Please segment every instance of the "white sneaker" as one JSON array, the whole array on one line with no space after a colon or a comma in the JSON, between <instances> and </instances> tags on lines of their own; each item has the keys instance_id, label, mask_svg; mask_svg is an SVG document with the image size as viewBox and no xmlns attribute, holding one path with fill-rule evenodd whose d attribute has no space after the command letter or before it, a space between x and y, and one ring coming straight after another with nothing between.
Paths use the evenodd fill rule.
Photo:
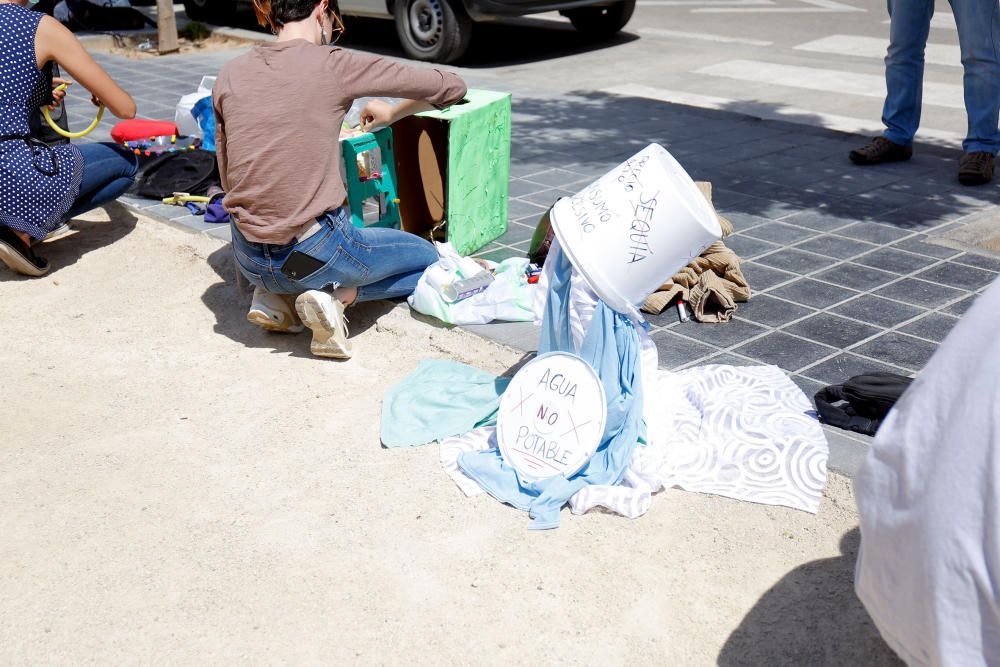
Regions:
<instances>
[{"instance_id":1,"label":"white sneaker","mask_svg":"<svg viewBox=\"0 0 1000 667\"><path fill-rule=\"evenodd\" d=\"M250 310L247 315L247 320L269 331L285 333L299 333L305 329L296 315L292 305L292 297L288 295L274 294L255 286Z\"/></svg>"},{"instance_id":2,"label":"white sneaker","mask_svg":"<svg viewBox=\"0 0 1000 667\"><path fill-rule=\"evenodd\" d=\"M312 290L299 294L295 302L296 310L303 323L313 331L311 350L314 355L348 360L352 355L351 345L348 339L347 319L344 315L345 305L327 292Z\"/></svg>"}]
</instances>

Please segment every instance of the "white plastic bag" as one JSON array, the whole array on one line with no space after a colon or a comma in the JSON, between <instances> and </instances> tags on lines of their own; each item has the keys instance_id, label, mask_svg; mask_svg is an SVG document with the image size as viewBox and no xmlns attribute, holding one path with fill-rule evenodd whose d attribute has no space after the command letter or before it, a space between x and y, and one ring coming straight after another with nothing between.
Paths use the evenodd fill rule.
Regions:
<instances>
[{"instance_id":1,"label":"white plastic bag","mask_svg":"<svg viewBox=\"0 0 1000 667\"><path fill-rule=\"evenodd\" d=\"M203 131L198 122L192 114L192 109L202 98L210 97L217 77L211 76L203 76L197 92L183 96L177 104L175 112L175 122L177 126L179 135L203 138Z\"/></svg>"},{"instance_id":2,"label":"white plastic bag","mask_svg":"<svg viewBox=\"0 0 1000 667\"><path fill-rule=\"evenodd\" d=\"M436 318L447 323L459 325L490 323L495 320L508 321L531 321L534 316L532 306L533 296L536 286L527 282L526 270L528 263L528 258L511 258L500 263L495 270L495 279L486 290L458 302L449 302L442 295L440 289L449 282L470 277L485 269L466 258L461 257L449 243L436 244L441 259L427 269L421 277L414 292L408 299L409 305L416 311Z\"/></svg>"}]
</instances>

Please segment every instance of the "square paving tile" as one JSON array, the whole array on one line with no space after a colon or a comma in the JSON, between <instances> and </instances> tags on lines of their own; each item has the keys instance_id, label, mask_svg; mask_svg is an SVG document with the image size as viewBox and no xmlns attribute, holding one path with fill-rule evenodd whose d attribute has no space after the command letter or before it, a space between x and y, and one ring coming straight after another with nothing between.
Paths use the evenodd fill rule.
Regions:
<instances>
[{"instance_id":1,"label":"square paving tile","mask_svg":"<svg viewBox=\"0 0 1000 667\"><path fill-rule=\"evenodd\" d=\"M733 349L735 353L775 365L789 372L793 372L835 352L832 348L779 332L775 332Z\"/></svg>"},{"instance_id":2,"label":"square paving tile","mask_svg":"<svg viewBox=\"0 0 1000 667\"><path fill-rule=\"evenodd\" d=\"M948 286L970 290L974 290L987 285L995 279L997 274L989 271L950 262L945 263L932 267L920 273L915 277Z\"/></svg>"},{"instance_id":3,"label":"square paving tile","mask_svg":"<svg viewBox=\"0 0 1000 667\"><path fill-rule=\"evenodd\" d=\"M942 312L958 316L963 315L972 305L976 299L977 295L971 295L966 298L940 309Z\"/></svg>"},{"instance_id":4,"label":"square paving tile","mask_svg":"<svg viewBox=\"0 0 1000 667\"><path fill-rule=\"evenodd\" d=\"M931 258L888 247L866 254L852 260L853 262L886 271L890 271L899 274L907 274L918 271L937 261Z\"/></svg>"},{"instance_id":5,"label":"square paving tile","mask_svg":"<svg viewBox=\"0 0 1000 667\"><path fill-rule=\"evenodd\" d=\"M751 259L760 255L777 250L781 247L780 245L757 239L741 233L724 238L725 245L732 250L742 259Z\"/></svg>"},{"instance_id":6,"label":"square paving tile","mask_svg":"<svg viewBox=\"0 0 1000 667\"><path fill-rule=\"evenodd\" d=\"M803 392L809 400L810 404L815 405L814 401L814 397L817 392L825 386L823 383L810 379L801 375L791 375L790 378Z\"/></svg>"},{"instance_id":7,"label":"square paving tile","mask_svg":"<svg viewBox=\"0 0 1000 667\"><path fill-rule=\"evenodd\" d=\"M793 302L815 308L822 309L856 296L858 292L853 290L828 283L810 279L800 279L794 282L777 287L770 291L771 295L778 296Z\"/></svg>"},{"instance_id":8,"label":"square paving tile","mask_svg":"<svg viewBox=\"0 0 1000 667\"><path fill-rule=\"evenodd\" d=\"M967 292L915 278L906 278L900 281L879 289L873 292L880 296L897 300L907 304L913 304L929 308L933 308L960 297Z\"/></svg>"},{"instance_id":9,"label":"square paving tile","mask_svg":"<svg viewBox=\"0 0 1000 667\"><path fill-rule=\"evenodd\" d=\"M724 352L699 361L693 365L697 367L716 364L720 365L739 366L750 366L761 365L761 362L748 359L744 357L730 353Z\"/></svg>"},{"instance_id":10,"label":"square paving tile","mask_svg":"<svg viewBox=\"0 0 1000 667\"><path fill-rule=\"evenodd\" d=\"M757 258L757 262L771 267L801 274L809 273L823 268L837 261L833 258L827 257L790 248L786 248Z\"/></svg>"},{"instance_id":11,"label":"square paving tile","mask_svg":"<svg viewBox=\"0 0 1000 667\"><path fill-rule=\"evenodd\" d=\"M509 222L507 231L496 241L502 244L509 245L531 239L534 232L534 228L515 222Z\"/></svg>"},{"instance_id":12,"label":"square paving tile","mask_svg":"<svg viewBox=\"0 0 1000 667\"><path fill-rule=\"evenodd\" d=\"M509 196L515 198L543 191L550 188L545 185L518 178L511 178L509 186Z\"/></svg>"},{"instance_id":13,"label":"square paving tile","mask_svg":"<svg viewBox=\"0 0 1000 667\"><path fill-rule=\"evenodd\" d=\"M834 284L861 291L869 291L877 288L893 280L898 279L898 275L852 263L843 263L835 266L814 276L815 279L822 280Z\"/></svg>"},{"instance_id":14,"label":"square paving tile","mask_svg":"<svg viewBox=\"0 0 1000 667\"><path fill-rule=\"evenodd\" d=\"M823 235L806 241L797 245L796 248L839 259L847 259L877 249L876 245L832 235Z\"/></svg>"},{"instance_id":15,"label":"square paving tile","mask_svg":"<svg viewBox=\"0 0 1000 667\"><path fill-rule=\"evenodd\" d=\"M914 237L916 238L906 239L897 243L893 244L893 247L924 255L941 259L947 259L958 255L961 251L934 244L925 242L925 237Z\"/></svg>"},{"instance_id":16,"label":"square paving tile","mask_svg":"<svg viewBox=\"0 0 1000 667\"><path fill-rule=\"evenodd\" d=\"M924 366L936 349L938 345L910 336L896 332L889 332L850 350L852 351L883 362L916 371L920 370Z\"/></svg>"},{"instance_id":17,"label":"square paving tile","mask_svg":"<svg viewBox=\"0 0 1000 667\"><path fill-rule=\"evenodd\" d=\"M508 203L508 216L512 219L519 219L531 216L539 220L546 211L547 207L540 206L518 199L510 199Z\"/></svg>"},{"instance_id":18,"label":"square paving tile","mask_svg":"<svg viewBox=\"0 0 1000 667\"><path fill-rule=\"evenodd\" d=\"M835 233L846 237L878 244L886 244L894 242L912 234L912 230L900 228L874 222L859 222L853 225L839 229Z\"/></svg>"},{"instance_id":19,"label":"square paving tile","mask_svg":"<svg viewBox=\"0 0 1000 667\"><path fill-rule=\"evenodd\" d=\"M855 222L857 218L849 217L844 217L821 208L816 209L810 209L781 218L783 223L800 226L823 232L828 232L839 229Z\"/></svg>"},{"instance_id":20,"label":"square paving tile","mask_svg":"<svg viewBox=\"0 0 1000 667\"><path fill-rule=\"evenodd\" d=\"M837 356L801 370L800 374L816 380L825 384L839 384L856 375L878 372L885 372L903 375L909 375L908 370L846 352Z\"/></svg>"},{"instance_id":21,"label":"square paving tile","mask_svg":"<svg viewBox=\"0 0 1000 667\"><path fill-rule=\"evenodd\" d=\"M740 319L736 318L728 322L720 323L700 323L693 320L672 330L677 334L686 336L722 348L726 348L743 343L757 336L767 333L771 329Z\"/></svg>"},{"instance_id":22,"label":"square paving tile","mask_svg":"<svg viewBox=\"0 0 1000 667\"><path fill-rule=\"evenodd\" d=\"M931 312L917 320L899 329L902 332L916 336L936 342L941 342L951 330L958 321L957 317L935 312Z\"/></svg>"},{"instance_id":23,"label":"square paving tile","mask_svg":"<svg viewBox=\"0 0 1000 667\"><path fill-rule=\"evenodd\" d=\"M745 235L749 236L781 245L789 245L805 239L811 238L818 233L814 230L792 225L788 225L778 222L770 222L752 228L746 231Z\"/></svg>"},{"instance_id":24,"label":"square paving tile","mask_svg":"<svg viewBox=\"0 0 1000 667\"><path fill-rule=\"evenodd\" d=\"M581 182L591 180L589 176L571 171L557 168L536 173L525 179L551 187L564 188L573 190L580 189L570 187ZM614 165L609 165L610 169Z\"/></svg>"},{"instance_id":25,"label":"square paving tile","mask_svg":"<svg viewBox=\"0 0 1000 667\"><path fill-rule=\"evenodd\" d=\"M926 312L924 309L871 295L862 295L862 296L834 307L831 312L848 318L882 327L892 327Z\"/></svg>"},{"instance_id":26,"label":"square paving tile","mask_svg":"<svg viewBox=\"0 0 1000 667\"><path fill-rule=\"evenodd\" d=\"M820 313L789 326L782 330L802 337L837 348L846 348L885 330L854 320L841 317L828 313Z\"/></svg>"},{"instance_id":27,"label":"square paving tile","mask_svg":"<svg viewBox=\"0 0 1000 667\"><path fill-rule=\"evenodd\" d=\"M738 305L736 313L738 317L767 326L778 327L816 312L814 309L765 295L759 295L751 298L749 302Z\"/></svg>"},{"instance_id":28,"label":"square paving tile","mask_svg":"<svg viewBox=\"0 0 1000 667\"><path fill-rule=\"evenodd\" d=\"M657 348L659 356L659 364L661 368L672 369L691 363L703 357L709 356L718 352L716 348L694 341L687 337L674 334L670 331L658 331L651 334L651 338L654 342Z\"/></svg>"},{"instance_id":29,"label":"square paving tile","mask_svg":"<svg viewBox=\"0 0 1000 667\"><path fill-rule=\"evenodd\" d=\"M741 270L749 285L753 294L757 294L779 284L798 278L796 274L789 273L751 262L742 262L740 266Z\"/></svg>"},{"instance_id":30,"label":"square paving tile","mask_svg":"<svg viewBox=\"0 0 1000 667\"><path fill-rule=\"evenodd\" d=\"M960 256L953 258L952 261L996 272L1000 272L1000 257L993 257L971 253L967 253Z\"/></svg>"}]
</instances>

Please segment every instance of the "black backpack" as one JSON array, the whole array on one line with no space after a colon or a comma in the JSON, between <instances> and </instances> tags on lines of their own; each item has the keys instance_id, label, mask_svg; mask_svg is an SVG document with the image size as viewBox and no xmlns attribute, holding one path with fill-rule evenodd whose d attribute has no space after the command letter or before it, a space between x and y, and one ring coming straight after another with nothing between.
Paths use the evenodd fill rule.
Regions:
<instances>
[{"instance_id":1,"label":"black backpack","mask_svg":"<svg viewBox=\"0 0 1000 667\"><path fill-rule=\"evenodd\" d=\"M852 377L843 384L827 386L816 393L814 399L821 422L863 434L874 435L889 411L911 383L912 378L890 373L874 373Z\"/></svg>"},{"instance_id":2,"label":"black backpack","mask_svg":"<svg viewBox=\"0 0 1000 667\"><path fill-rule=\"evenodd\" d=\"M151 159L140 167L140 172L130 193L140 197L159 199L171 196L177 191L193 195L205 195L210 187L219 183L220 179L215 154L209 151L197 149L189 151L166 153Z\"/></svg>"}]
</instances>

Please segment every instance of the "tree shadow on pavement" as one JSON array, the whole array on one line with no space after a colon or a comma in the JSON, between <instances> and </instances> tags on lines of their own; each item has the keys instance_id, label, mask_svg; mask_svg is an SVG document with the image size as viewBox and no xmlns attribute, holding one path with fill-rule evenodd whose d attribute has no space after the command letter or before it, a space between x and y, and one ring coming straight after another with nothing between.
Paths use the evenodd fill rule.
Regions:
<instances>
[{"instance_id":1,"label":"tree shadow on pavement","mask_svg":"<svg viewBox=\"0 0 1000 667\"><path fill-rule=\"evenodd\" d=\"M106 221L100 209L87 213L81 218L72 220L73 234L34 247L36 254L50 261L51 270L46 276L50 277L58 275L59 271L74 264L88 253L110 245L123 238L134 230L138 219L129 209L114 201L102 207L107 216ZM8 271L0 271L0 281L25 280L33 279Z\"/></svg>"},{"instance_id":2,"label":"tree shadow on pavement","mask_svg":"<svg viewBox=\"0 0 1000 667\"><path fill-rule=\"evenodd\" d=\"M823 128L824 118L799 112L790 113L779 105L754 103L751 108L764 117L782 113L798 122L767 120L745 114L747 103L734 103L741 111L702 108L644 98L600 92L582 92L549 98L525 97L515 98L512 152L515 174L530 179L532 170L550 169L554 165L595 178L652 142L663 144L694 179L712 181L715 204L724 212L781 220L806 211L842 222L864 221L915 231L936 227L1000 203L1000 182L978 187L962 187L956 179L959 149L926 144L917 145L912 161L861 168L850 163L847 153L867 142L868 137ZM575 192L586 183L555 185ZM741 220L734 218L738 232Z\"/></svg>"},{"instance_id":3,"label":"tree shadow on pavement","mask_svg":"<svg viewBox=\"0 0 1000 667\"><path fill-rule=\"evenodd\" d=\"M904 664L884 642L853 589L854 571L860 539L860 531L856 528L842 535L839 557L812 561L793 570L767 591L728 638L718 658L718 664L723 667L734 667L744 665L786 665L839 666L846 665L895 666Z\"/></svg>"},{"instance_id":4,"label":"tree shadow on pavement","mask_svg":"<svg viewBox=\"0 0 1000 667\"><path fill-rule=\"evenodd\" d=\"M272 349L277 353L306 358L316 358L310 351L311 334L307 328L300 334L285 334L269 332L247 321L246 314L250 303L252 288L241 278L238 282L231 246L226 244L208 256L208 263L222 281L209 286L202 296L203 303L216 316L215 332L247 347ZM388 301L372 301L353 307L348 311L351 338L362 334L374 325L380 317L392 310L396 305Z\"/></svg>"}]
</instances>

